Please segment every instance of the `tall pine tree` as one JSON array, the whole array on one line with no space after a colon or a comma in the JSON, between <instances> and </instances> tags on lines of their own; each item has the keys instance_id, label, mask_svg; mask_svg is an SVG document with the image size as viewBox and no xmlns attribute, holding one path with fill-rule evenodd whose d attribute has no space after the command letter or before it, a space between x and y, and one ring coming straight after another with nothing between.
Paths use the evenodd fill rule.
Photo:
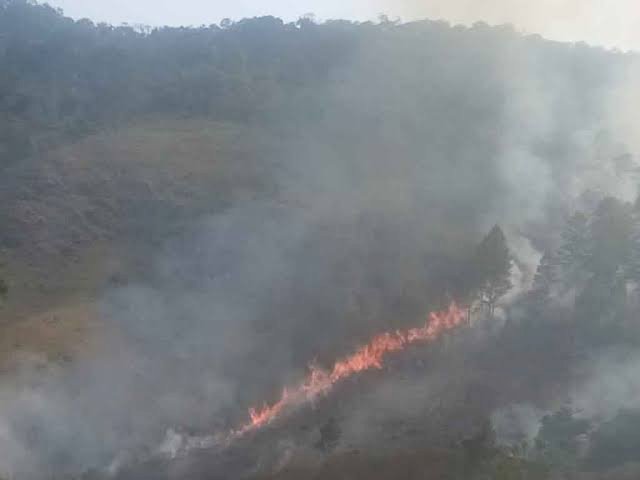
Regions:
<instances>
[{"instance_id":1,"label":"tall pine tree","mask_svg":"<svg viewBox=\"0 0 640 480\"><path fill-rule=\"evenodd\" d=\"M555 284L559 279L559 269L557 257L551 250L546 250L539 263L536 271L531 289L529 293L529 298L535 308L541 308L545 306L551 295Z\"/></svg>"},{"instance_id":2,"label":"tall pine tree","mask_svg":"<svg viewBox=\"0 0 640 480\"><path fill-rule=\"evenodd\" d=\"M473 264L473 274L477 288L477 295L482 306L486 308L491 316L493 316L498 300L506 294L512 286L510 278L511 274L512 259L505 236L501 228L496 224L476 248Z\"/></svg>"},{"instance_id":3,"label":"tall pine tree","mask_svg":"<svg viewBox=\"0 0 640 480\"><path fill-rule=\"evenodd\" d=\"M569 218L562 233L562 244L558 252L558 260L566 272L573 273L585 267L591 256L590 228L587 216L581 212L577 212Z\"/></svg>"}]
</instances>

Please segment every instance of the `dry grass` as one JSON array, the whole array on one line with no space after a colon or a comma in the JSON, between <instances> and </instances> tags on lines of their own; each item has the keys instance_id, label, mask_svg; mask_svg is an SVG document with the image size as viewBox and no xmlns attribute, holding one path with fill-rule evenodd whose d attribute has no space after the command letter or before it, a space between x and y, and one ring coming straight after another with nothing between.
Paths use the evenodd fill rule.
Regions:
<instances>
[{"instance_id":1,"label":"dry grass","mask_svg":"<svg viewBox=\"0 0 640 480\"><path fill-rule=\"evenodd\" d=\"M264 135L239 126L204 120L148 119L137 124L91 136L73 145L68 145L22 164L5 188L0 190L0 220L9 239L3 249L0 243L0 260L4 264L3 275L9 282L11 293L0 309L0 364L5 364L13 351L33 351L54 358L68 358L87 345L100 322L93 304L113 277L132 278L144 269L154 249L165 237L198 216L218 211L240 199L257 195L263 178L259 163L268 150Z\"/></svg>"},{"instance_id":2,"label":"dry grass","mask_svg":"<svg viewBox=\"0 0 640 480\"><path fill-rule=\"evenodd\" d=\"M75 356L93 348L93 342L97 340L100 327L94 307L91 303L81 303L67 306L53 308L45 312L35 314L20 321L4 325L0 339L0 367L10 371L15 365L15 361L26 355L36 354L50 362L63 363L69 361Z\"/></svg>"}]
</instances>

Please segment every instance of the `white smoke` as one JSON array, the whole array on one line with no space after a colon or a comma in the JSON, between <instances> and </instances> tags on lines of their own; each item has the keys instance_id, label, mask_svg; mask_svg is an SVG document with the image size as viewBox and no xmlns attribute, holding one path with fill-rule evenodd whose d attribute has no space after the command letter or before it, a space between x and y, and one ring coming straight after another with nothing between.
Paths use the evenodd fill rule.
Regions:
<instances>
[{"instance_id":1,"label":"white smoke","mask_svg":"<svg viewBox=\"0 0 640 480\"><path fill-rule=\"evenodd\" d=\"M587 363L584 367L584 381L572 391L571 396L572 405L580 417L587 418L596 422L609 421L621 411L629 409L637 409L640 404L640 356L637 352L630 350L616 350L601 355Z\"/></svg>"},{"instance_id":2,"label":"white smoke","mask_svg":"<svg viewBox=\"0 0 640 480\"><path fill-rule=\"evenodd\" d=\"M529 404L514 404L494 411L491 417L491 421L496 437L498 444L510 447L525 445L531 447L540 430L541 425L541 421L545 414L544 411Z\"/></svg>"},{"instance_id":3,"label":"white smoke","mask_svg":"<svg viewBox=\"0 0 640 480\"><path fill-rule=\"evenodd\" d=\"M640 37L633 13L637 4L632 0L611 0L607 2L601 2L597 0L539 0L534 2L527 0L397 0L392 1L378 0L376 5L379 11L407 19L424 18L445 19L451 22L469 25L479 21L485 21L493 25L513 24L521 31L539 34L554 40L570 42L584 41L592 45L601 45L606 47L640 51Z\"/></svg>"}]
</instances>

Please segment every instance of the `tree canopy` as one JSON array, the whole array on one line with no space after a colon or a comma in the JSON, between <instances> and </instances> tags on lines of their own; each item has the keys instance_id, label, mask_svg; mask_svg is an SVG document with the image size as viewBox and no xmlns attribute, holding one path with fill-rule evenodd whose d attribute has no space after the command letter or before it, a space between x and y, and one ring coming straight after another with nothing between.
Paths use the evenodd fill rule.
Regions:
<instances>
[{"instance_id":1,"label":"tree canopy","mask_svg":"<svg viewBox=\"0 0 640 480\"><path fill-rule=\"evenodd\" d=\"M501 228L496 225L491 230L483 239L476 249L473 261L473 276L477 284L477 290L481 304L487 308L492 316L498 300L506 294L512 286L510 277L512 264L512 257L504 234Z\"/></svg>"}]
</instances>

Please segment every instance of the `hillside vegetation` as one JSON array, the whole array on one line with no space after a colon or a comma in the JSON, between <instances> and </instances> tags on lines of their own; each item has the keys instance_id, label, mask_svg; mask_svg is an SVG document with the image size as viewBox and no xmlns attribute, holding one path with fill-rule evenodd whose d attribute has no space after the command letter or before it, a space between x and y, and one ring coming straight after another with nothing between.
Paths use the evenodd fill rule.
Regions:
<instances>
[{"instance_id":1,"label":"hillside vegetation","mask_svg":"<svg viewBox=\"0 0 640 480\"><path fill-rule=\"evenodd\" d=\"M165 478L184 469L184 478L291 478L612 479L637 474L640 313L640 171L636 105L639 56L521 34L509 26L455 26L435 21L315 22L311 16L289 24L271 16L190 28L135 28L71 20L52 7L29 0L0 0L0 276L9 287L0 312L0 474L10 478ZM314 403L286 410L274 421L225 450L193 448L246 422L248 407L274 404L287 385L298 385L312 366L327 369L379 333L414 328L455 300L467 314L457 331L388 357L383 368L360 372ZM165 455L183 447L184 456Z\"/></svg>"}]
</instances>

